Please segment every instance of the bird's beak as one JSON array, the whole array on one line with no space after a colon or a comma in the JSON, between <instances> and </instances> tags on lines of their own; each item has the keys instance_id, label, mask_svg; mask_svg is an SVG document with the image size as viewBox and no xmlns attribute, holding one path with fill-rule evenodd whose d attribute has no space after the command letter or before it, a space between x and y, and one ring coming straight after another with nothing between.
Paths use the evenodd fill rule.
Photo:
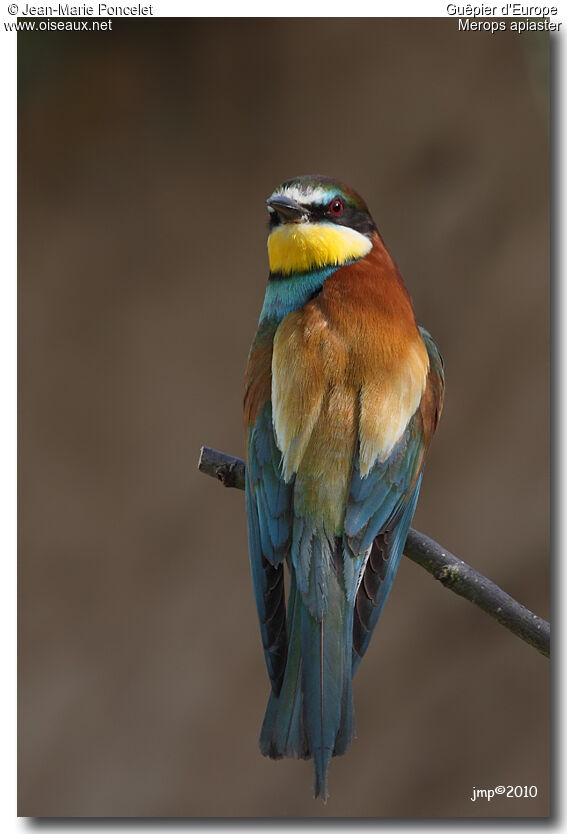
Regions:
<instances>
[{"instance_id":1,"label":"bird's beak","mask_svg":"<svg viewBox=\"0 0 567 834\"><path fill-rule=\"evenodd\" d=\"M307 217L308 210L295 201L285 196L278 196L270 198L266 201L268 208L276 211L284 221L293 222L298 222L303 218Z\"/></svg>"}]
</instances>

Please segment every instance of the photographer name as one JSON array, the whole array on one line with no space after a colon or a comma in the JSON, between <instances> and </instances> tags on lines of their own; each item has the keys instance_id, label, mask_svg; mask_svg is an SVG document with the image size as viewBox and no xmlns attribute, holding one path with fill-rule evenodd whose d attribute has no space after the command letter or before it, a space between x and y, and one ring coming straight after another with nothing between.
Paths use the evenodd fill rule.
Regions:
<instances>
[{"instance_id":1,"label":"photographer name","mask_svg":"<svg viewBox=\"0 0 567 834\"><path fill-rule=\"evenodd\" d=\"M63 4L55 6L33 6L25 4L18 13L23 16L44 17L118 17L126 16L139 17L153 15L153 5L126 5L114 6L100 3L96 6Z\"/></svg>"}]
</instances>

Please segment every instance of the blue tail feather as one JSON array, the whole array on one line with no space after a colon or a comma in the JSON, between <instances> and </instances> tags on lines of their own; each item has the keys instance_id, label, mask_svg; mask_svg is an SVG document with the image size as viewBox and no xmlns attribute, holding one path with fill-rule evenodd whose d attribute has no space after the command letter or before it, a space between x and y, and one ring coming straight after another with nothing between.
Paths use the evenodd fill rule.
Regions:
<instances>
[{"instance_id":1,"label":"blue tail feather","mask_svg":"<svg viewBox=\"0 0 567 834\"><path fill-rule=\"evenodd\" d=\"M260 736L260 749L263 754L272 758L290 757L297 758L308 758L307 744L303 723L302 661L299 638L301 618L300 595L296 587L295 575L292 574L287 613L288 653L284 678L279 696L271 693Z\"/></svg>"},{"instance_id":2,"label":"blue tail feather","mask_svg":"<svg viewBox=\"0 0 567 834\"><path fill-rule=\"evenodd\" d=\"M260 737L260 747L263 754L277 759L283 756L314 759L314 795L327 799L327 773L331 756L346 753L354 734L354 714L351 682L353 611L353 603L348 600L338 573L331 571L326 579L326 611L317 616L312 613L312 607L297 587L293 567L287 617L288 647L286 670L281 690L278 696L271 694Z\"/></svg>"}]
</instances>

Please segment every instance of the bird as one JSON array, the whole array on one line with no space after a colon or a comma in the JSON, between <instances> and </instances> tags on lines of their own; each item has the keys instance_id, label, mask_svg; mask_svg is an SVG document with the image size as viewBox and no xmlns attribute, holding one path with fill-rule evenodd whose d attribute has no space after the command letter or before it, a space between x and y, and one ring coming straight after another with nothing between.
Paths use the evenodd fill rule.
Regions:
<instances>
[{"instance_id":1,"label":"bird","mask_svg":"<svg viewBox=\"0 0 567 834\"><path fill-rule=\"evenodd\" d=\"M308 175L286 180L267 198L269 273L258 327L250 349L245 379L244 420L246 447L246 508L251 574L264 655L271 687L260 739L260 753L271 758L293 757L313 760L314 796L327 802L330 757L347 752L355 733L352 679L366 651L396 574L420 491L425 457L442 412L444 389L443 359L430 334L416 324L412 301L364 200L352 188L328 176Z\"/></svg>"}]
</instances>

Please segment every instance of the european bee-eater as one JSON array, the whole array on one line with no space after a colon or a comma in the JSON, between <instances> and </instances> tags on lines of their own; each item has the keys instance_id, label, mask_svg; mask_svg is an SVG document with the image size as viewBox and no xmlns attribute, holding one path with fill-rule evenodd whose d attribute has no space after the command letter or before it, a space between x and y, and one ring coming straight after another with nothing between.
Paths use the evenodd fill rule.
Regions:
<instances>
[{"instance_id":1,"label":"european bee-eater","mask_svg":"<svg viewBox=\"0 0 567 834\"><path fill-rule=\"evenodd\" d=\"M393 582L417 502L425 456L442 410L444 380L441 356L430 335L416 324L410 297L363 199L349 187L325 176L306 176L284 182L267 200L269 216L269 276L258 328L249 354L244 405L247 452L246 504L252 577L271 691L260 739L260 749L265 756L314 758L314 795L327 798L327 772L331 756L346 752L355 730L351 679L366 649ZM290 570L287 607L284 590L284 561Z\"/></svg>"}]
</instances>

